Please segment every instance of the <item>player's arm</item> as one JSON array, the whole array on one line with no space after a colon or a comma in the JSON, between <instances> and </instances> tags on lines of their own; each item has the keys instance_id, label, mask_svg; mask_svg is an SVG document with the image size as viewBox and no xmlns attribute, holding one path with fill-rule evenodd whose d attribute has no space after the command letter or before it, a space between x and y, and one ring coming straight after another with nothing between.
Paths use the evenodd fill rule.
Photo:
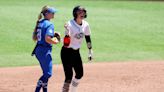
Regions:
<instances>
[{"instance_id":1,"label":"player's arm","mask_svg":"<svg viewBox=\"0 0 164 92\"><path fill-rule=\"evenodd\" d=\"M92 45L90 35L86 35L85 37L88 49L92 49Z\"/></svg>"},{"instance_id":2,"label":"player's arm","mask_svg":"<svg viewBox=\"0 0 164 92\"><path fill-rule=\"evenodd\" d=\"M35 28L33 32L32 39L35 41L37 41L37 28L39 21L37 21L36 24Z\"/></svg>"},{"instance_id":3,"label":"player's arm","mask_svg":"<svg viewBox=\"0 0 164 92\"><path fill-rule=\"evenodd\" d=\"M90 35L86 35L85 37L88 49L89 49L89 56L88 57L89 61L91 61L93 57L92 45Z\"/></svg>"},{"instance_id":4,"label":"player's arm","mask_svg":"<svg viewBox=\"0 0 164 92\"><path fill-rule=\"evenodd\" d=\"M65 30L65 34L64 41L63 40L64 47L68 47L70 43L70 34L69 27L68 23L65 23L64 26Z\"/></svg>"},{"instance_id":5,"label":"player's arm","mask_svg":"<svg viewBox=\"0 0 164 92\"><path fill-rule=\"evenodd\" d=\"M52 23L50 26L48 26L46 33L45 40L47 43L52 44L56 44L60 41L55 37L54 38L55 33L54 35L54 27ZM58 35L59 35L59 34L58 33Z\"/></svg>"},{"instance_id":6,"label":"player's arm","mask_svg":"<svg viewBox=\"0 0 164 92\"><path fill-rule=\"evenodd\" d=\"M91 38L90 34L91 34L90 28L89 24L88 24L85 29L85 37L88 49L89 49L88 57L89 61L91 61L93 57L92 45Z\"/></svg>"},{"instance_id":7,"label":"player's arm","mask_svg":"<svg viewBox=\"0 0 164 92\"><path fill-rule=\"evenodd\" d=\"M57 44L59 42L56 37L51 38L51 37L52 36L46 35L45 39L47 43L52 44Z\"/></svg>"},{"instance_id":8,"label":"player's arm","mask_svg":"<svg viewBox=\"0 0 164 92\"><path fill-rule=\"evenodd\" d=\"M35 41L37 41L37 31L35 31L35 28L33 34L32 39Z\"/></svg>"}]
</instances>

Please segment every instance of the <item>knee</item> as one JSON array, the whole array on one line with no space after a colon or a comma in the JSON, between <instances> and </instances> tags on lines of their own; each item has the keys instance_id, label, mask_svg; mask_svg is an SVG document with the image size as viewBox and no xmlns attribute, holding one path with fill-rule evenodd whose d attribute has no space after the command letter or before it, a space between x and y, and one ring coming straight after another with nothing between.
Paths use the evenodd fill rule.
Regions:
<instances>
[{"instance_id":1,"label":"knee","mask_svg":"<svg viewBox=\"0 0 164 92\"><path fill-rule=\"evenodd\" d=\"M69 83L70 84L72 80L73 79L67 79L66 78L65 83Z\"/></svg>"},{"instance_id":2,"label":"knee","mask_svg":"<svg viewBox=\"0 0 164 92\"><path fill-rule=\"evenodd\" d=\"M66 84L67 83L71 83L72 77L73 77L73 73L69 73L71 74L66 74L65 79Z\"/></svg>"},{"instance_id":3,"label":"knee","mask_svg":"<svg viewBox=\"0 0 164 92\"><path fill-rule=\"evenodd\" d=\"M45 78L49 79L52 75L53 74L47 73L43 75Z\"/></svg>"},{"instance_id":4,"label":"knee","mask_svg":"<svg viewBox=\"0 0 164 92\"><path fill-rule=\"evenodd\" d=\"M72 79L72 76L68 76L70 77L66 77L65 80L66 83L71 83Z\"/></svg>"},{"instance_id":5,"label":"knee","mask_svg":"<svg viewBox=\"0 0 164 92\"><path fill-rule=\"evenodd\" d=\"M76 74L75 78L77 79L81 79L83 76L83 72L79 72L81 73Z\"/></svg>"}]
</instances>

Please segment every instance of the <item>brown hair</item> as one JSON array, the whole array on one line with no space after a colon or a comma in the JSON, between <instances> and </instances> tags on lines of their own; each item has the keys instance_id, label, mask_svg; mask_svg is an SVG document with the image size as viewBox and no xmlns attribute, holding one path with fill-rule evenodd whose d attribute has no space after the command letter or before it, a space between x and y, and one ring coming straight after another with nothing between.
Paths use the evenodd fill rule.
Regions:
<instances>
[{"instance_id":1,"label":"brown hair","mask_svg":"<svg viewBox=\"0 0 164 92\"><path fill-rule=\"evenodd\" d=\"M36 22L36 25L34 31L35 33L37 31L37 27L39 22L42 18L42 14L43 15L45 11L48 11L46 10L50 7L46 5L47 6L42 7L42 9L38 16L38 18Z\"/></svg>"},{"instance_id":2,"label":"brown hair","mask_svg":"<svg viewBox=\"0 0 164 92\"><path fill-rule=\"evenodd\" d=\"M77 17L77 12L80 11L84 11L85 13L84 19L85 18L87 17L87 11L84 7L80 6L75 6L73 10L73 16L75 20Z\"/></svg>"},{"instance_id":3,"label":"brown hair","mask_svg":"<svg viewBox=\"0 0 164 92\"><path fill-rule=\"evenodd\" d=\"M42 20L42 15L46 12L44 11L48 11L46 10L50 7L46 5L47 6L44 6L38 16L38 20L37 20L38 22L41 18Z\"/></svg>"}]
</instances>

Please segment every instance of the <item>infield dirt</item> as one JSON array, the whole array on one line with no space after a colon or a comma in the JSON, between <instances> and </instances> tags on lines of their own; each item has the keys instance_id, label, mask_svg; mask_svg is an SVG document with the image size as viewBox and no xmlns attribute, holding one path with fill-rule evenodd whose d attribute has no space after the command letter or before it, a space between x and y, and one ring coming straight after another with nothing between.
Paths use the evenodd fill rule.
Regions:
<instances>
[{"instance_id":1,"label":"infield dirt","mask_svg":"<svg viewBox=\"0 0 164 92\"><path fill-rule=\"evenodd\" d=\"M121 62L101 63L90 63L84 64L84 75L78 87L78 92L163 92L164 90L164 62L162 61L153 61L137 62L134 61L130 62ZM42 74L42 72L39 66L40 65L36 66L25 67L7 68L0 68L0 92L34 92L35 87L38 79ZM64 80L64 74L63 70L62 65L54 65L53 68L53 76L50 78L48 88L49 92L61 92L61 88Z\"/></svg>"}]
</instances>

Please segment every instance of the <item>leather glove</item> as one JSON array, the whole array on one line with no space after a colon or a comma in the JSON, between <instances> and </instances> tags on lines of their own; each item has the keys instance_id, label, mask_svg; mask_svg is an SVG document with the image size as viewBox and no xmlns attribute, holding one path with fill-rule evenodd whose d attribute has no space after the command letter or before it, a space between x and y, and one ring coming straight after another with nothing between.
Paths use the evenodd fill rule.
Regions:
<instances>
[{"instance_id":1,"label":"leather glove","mask_svg":"<svg viewBox=\"0 0 164 92\"><path fill-rule=\"evenodd\" d=\"M60 43L61 40L60 33L56 32L54 34L54 38L55 36Z\"/></svg>"}]
</instances>

